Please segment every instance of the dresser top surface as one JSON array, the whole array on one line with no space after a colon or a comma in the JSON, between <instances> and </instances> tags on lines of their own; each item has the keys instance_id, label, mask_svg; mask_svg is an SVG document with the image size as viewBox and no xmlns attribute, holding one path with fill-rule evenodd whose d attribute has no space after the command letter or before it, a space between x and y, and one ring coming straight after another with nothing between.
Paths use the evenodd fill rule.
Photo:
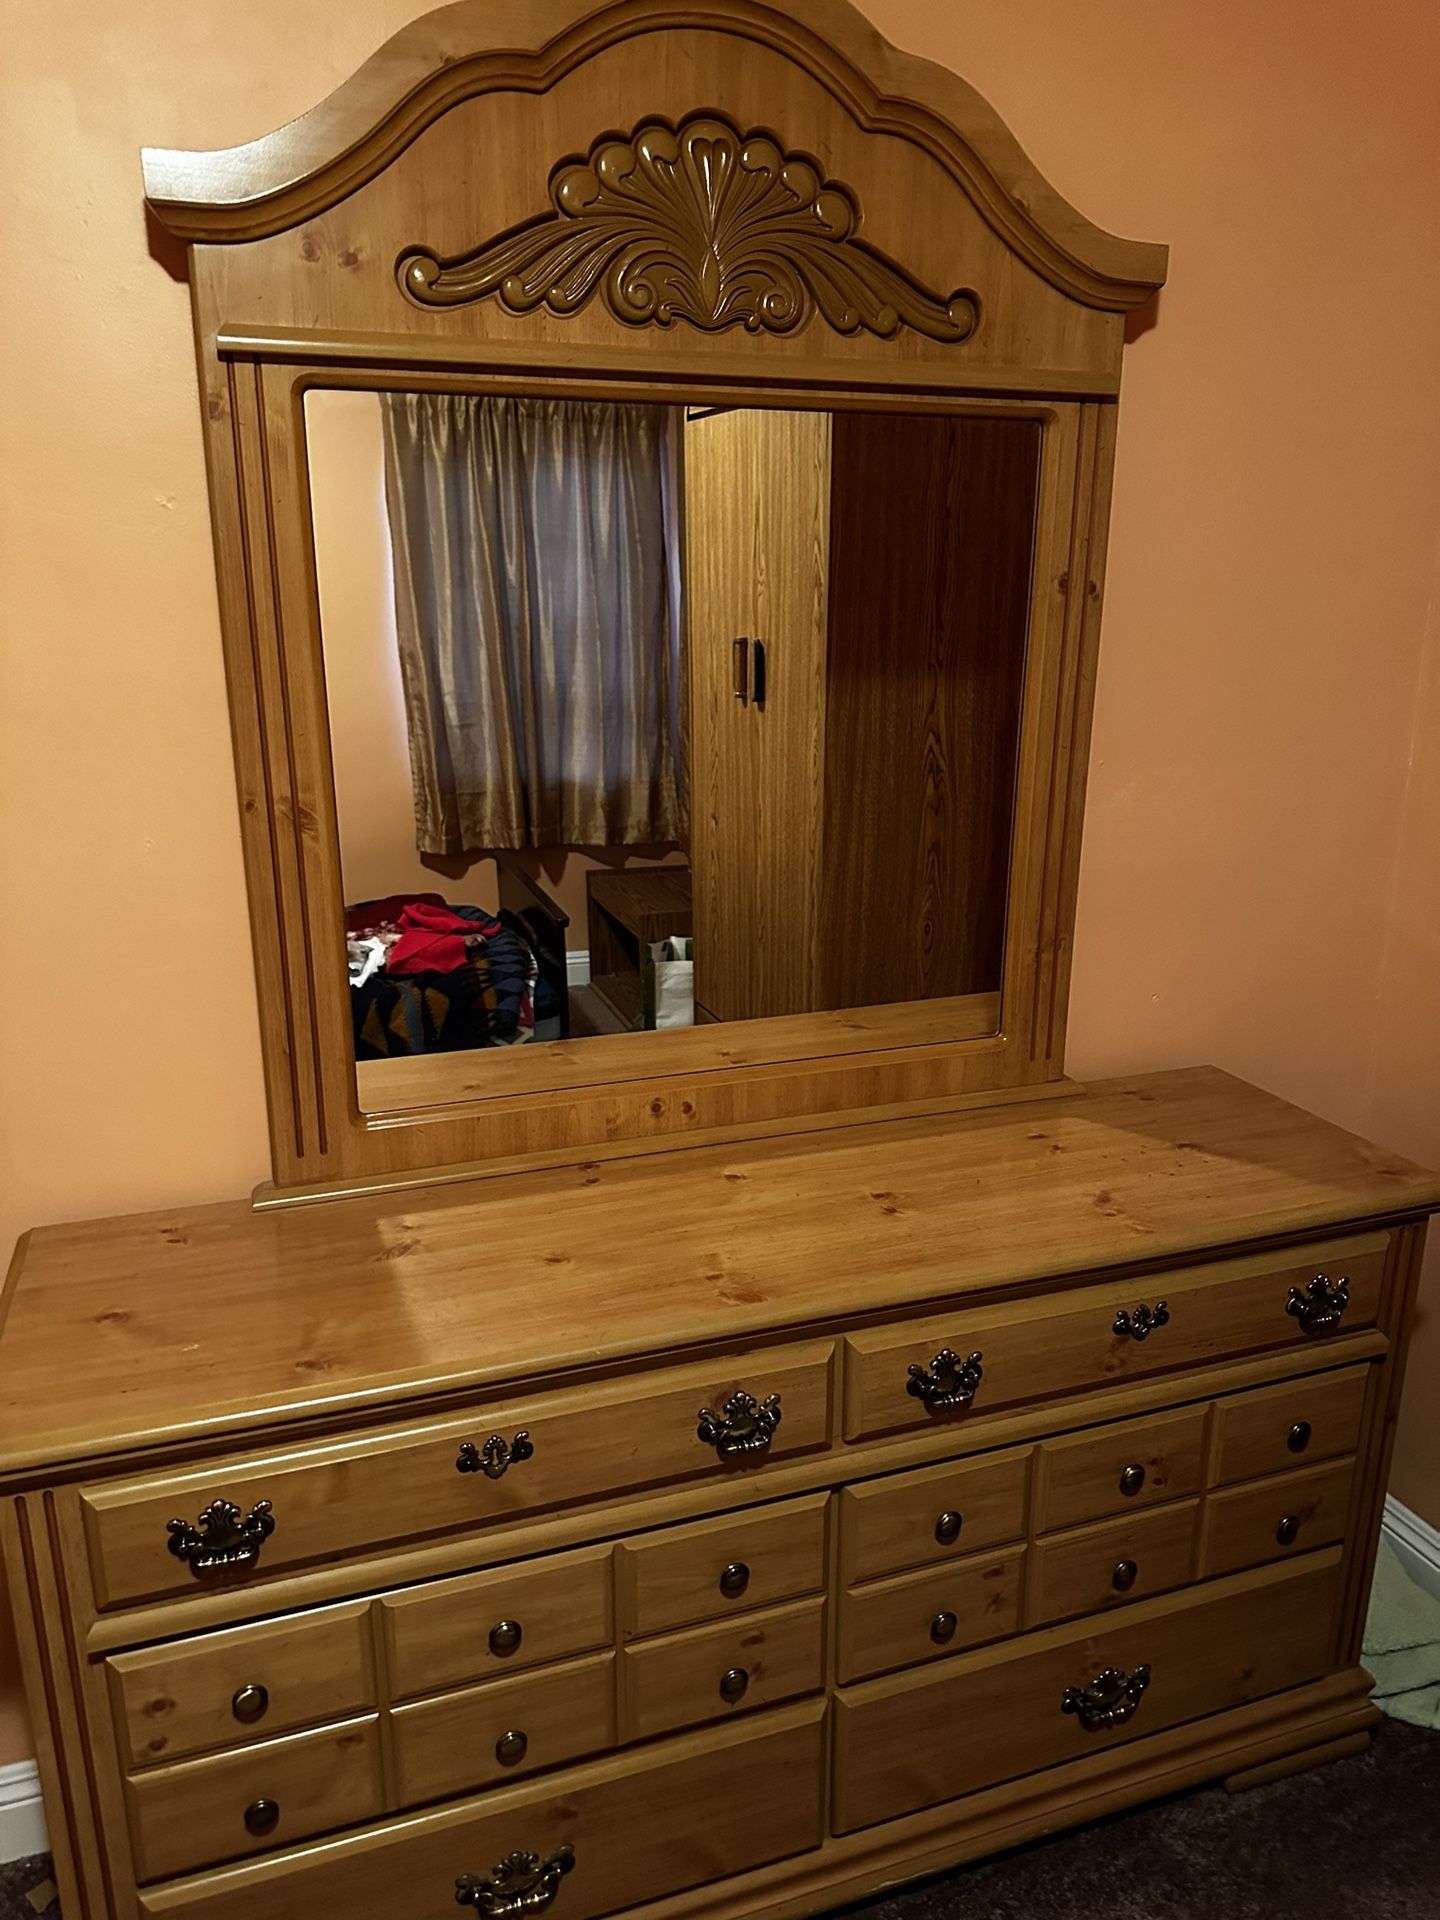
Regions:
<instances>
[{"instance_id":1,"label":"dresser top surface","mask_svg":"<svg viewBox=\"0 0 1440 1920\"><path fill-rule=\"evenodd\" d=\"M1211 1067L1109 1082L1051 1098L793 1136L257 1212L241 1201L37 1229L20 1244L0 1310L0 1475L182 1440L202 1441L360 1409L401 1412L405 1401L516 1382L911 1309L1060 1276L1079 1275L1440 1207L1440 1178Z\"/></svg>"}]
</instances>

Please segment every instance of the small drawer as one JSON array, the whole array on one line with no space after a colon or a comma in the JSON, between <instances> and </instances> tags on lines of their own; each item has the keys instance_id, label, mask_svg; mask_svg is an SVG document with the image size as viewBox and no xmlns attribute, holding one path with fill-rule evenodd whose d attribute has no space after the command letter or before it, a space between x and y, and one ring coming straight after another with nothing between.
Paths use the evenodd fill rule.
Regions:
<instances>
[{"instance_id":1,"label":"small drawer","mask_svg":"<svg viewBox=\"0 0 1440 1920\"><path fill-rule=\"evenodd\" d=\"M398 1699L502 1675L607 1646L613 1640L609 1546L604 1546L445 1581L382 1598L380 1605L393 1696Z\"/></svg>"},{"instance_id":2,"label":"small drawer","mask_svg":"<svg viewBox=\"0 0 1440 1920\"><path fill-rule=\"evenodd\" d=\"M763 1475L768 1461L828 1446L832 1345L827 1342L771 1350L609 1383L479 1406L473 1414L339 1442L212 1464L201 1472L112 1483L82 1490L81 1502L97 1603L103 1608L203 1591L213 1580L248 1581L427 1536L480 1530L554 1508L678 1480Z\"/></svg>"},{"instance_id":3,"label":"small drawer","mask_svg":"<svg viewBox=\"0 0 1440 1920\"><path fill-rule=\"evenodd\" d=\"M823 1599L817 1597L713 1626L694 1628L647 1642L632 1643L621 1652L621 1738L630 1741L767 1706L821 1689L823 1682Z\"/></svg>"},{"instance_id":4,"label":"small drawer","mask_svg":"<svg viewBox=\"0 0 1440 1920\"><path fill-rule=\"evenodd\" d=\"M1200 1502L1191 1500L1045 1538L1035 1546L1030 1619L1036 1625L1149 1598L1182 1586L1192 1577Z\"/></svg>"},{"instance_id":5,"label":"small drawer","mask_svg":"<svg viewBox=\"0 0 1440 1920\"><path fill-rule=\"evenodd\" d=\"M834 1831L849 1832L1109 1749L1121 1743L1311 1681L1327 1671L1340 1556L1334 1552L1297 1565L1243 1575L1221 1588L1193 1590L1033 1634L914 1673L899 1674L836 1693Z\"/></svg>"},{"instance_id":6,"label":"small drawer","mask_svg":"<svg viewBox=\"0 0 1440 1920\"><path fill-rule=\"evenodd\" d=\"M616 1575L623 1634L628 1639L770 1605L822 1589L825 1581L825 1513L829 1495L821 1494L762 1509L668 1529L626 1540L617 1547Z\"/></svg>"},{"instance_id":7,"label":"small drawer","mask_svg":"<svg viewBox=\"0 0 1440 1920\"><path fill-rule=\"evenodd\" d=\"M1038 1528L1057 1529L1194 1495L1204 1483L1205 1406L1144 1420L1119 1423L1041 1444L1037 1480Z\"/></svg>"},{"instance_id":8,"label":"small drawer","mask_svg":"<svg viewBox=\"0 0 1440 1920\"><path fill-rule=\"evenodd\" d=\"M267 1861L243 1864L140 1895L139 1912L147 1920L370 1920L436 1920L454 1913L457 1876L475 1877L481 1912L537 1913L547 1905L545 1866L554 1861L555 1920L602 1920L815 1848L820 1844L824 1706L817 1700L566 1769L562 1774L516 1784ZM519 1851L537 1855L537 1879L526 1902L486 1898L508 1857Z\"/></svg>"},{"instance_id":9,"label":"small drawer","mask_svg":"<svg viewBox=\"0 0 1440 1920\"><path fill-rule=\"evenodd\" d=\"M228 1754L152 1769L126 1782L137 1875L143 1881L166 1878L196 1868L286 1846L307 1837L372 1819L385 1810L377 1723L373 1716L328 1729L291 1735Z\"/></svg>"},{"instance_id":10,"label":"small drawer","mask_svg":"<svg viewBox=\"0 0 1440 1920\"><path fill-rule=\"evenodd\" d=\"M114 1656L104 1662L122 1759L131 1768L266 1738L307 1724L354 1715L376 1703L366 1619L367 1605L327 1608L272 1623L207 1634L161 1648Z\"/></svg>"},{"instance_id":11,"label":"small drawer","mask_svg":"<svg viewBox=\"0 0 1440 1920\"><path fill-rule=\"evenodd\" d=\"M410 1806L467 1792L604 1751L615 1744L614 1653L609 1652L507 1680L492 1682L393 1710L391 1718L400 1805Z\"/></svg>"},{"instance_id":12,"label":"small drawer","mask_svg":"<svg viewBox=\"0 0 1440 1920\"><path fill-rule=\"evenodd\" d=\"M1017 1450L863 1482L845 1488L840 1497L842 1579L849 1583L984 1551L1023 1537L1026 1531L1026 1498L1031 1450Z\"/></svg>"},{"instance_id":13,"label":"small drawer","mask_svg":"<svg viewBox=\"0 0 1440 1920\"><path fill-rule=\"evenodd\" d=\"M1298 1472L1274 1477L1212 1495L1206 1503L1201 1560L1202 1575L1209 1577L1295 1555L1342 1540L1345 1533L1355 1461L1352 1457Z\"/></svg>"},{"instance_id":14,"label":"small drawer","mask_svg":"<svg viewBox=\"0 0 1440 1920\"><path fill-rule=\"evenodd\" d=\"M1026 1402L1118 1385L1255 1351L1303 1345L1317 1352L1347 1332L1373 1324L1378 1309L1387 1243L1385 1235L1374 1235L1264 1258L1254 1256L1072 1291L1005 1307L959 1310L945 1317L847 1336L845 1346L844 1433L849 1440L957 1420L968 1421Z\"/></svg>"},{"instance_id":15,"label":"small drawer","mask_svg":"<svg viewBox=\"0 0 1440 1920\"><path fill-rule=\"evenodd\" d=\"M1354 1451L1357 1446L1370 1365L1360 1365L1286 1382L1221 1400L1216 1407L1217 1440L1215 1480L1218 1485L1294 1468Z\"/></svg>"},{"instance_id":16,"label":"small drawer","mask_svg":"<svg viewBox=\"0 0 1440 1920\"><path fill-rule=\"evenodd\" d=\"M837 1678L843 1683L942 1657L1015 1633L1020 1626L1024 1547L881 1580L844 1593L840 1603Z\"/></svg>"}]
</instances>

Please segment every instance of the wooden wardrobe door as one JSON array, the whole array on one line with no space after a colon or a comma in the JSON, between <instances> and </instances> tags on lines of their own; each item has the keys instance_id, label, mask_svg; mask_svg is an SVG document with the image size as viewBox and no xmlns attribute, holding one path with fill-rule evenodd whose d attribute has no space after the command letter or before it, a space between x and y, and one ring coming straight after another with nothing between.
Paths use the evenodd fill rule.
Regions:
<instances>
[{"instance_id":1,"label":"wooden wardrobe door","mask_svg":"<svg viewBox=\"0 0 1440 1920\"><path fill-rule=\"evenodd\" d=\"M828 553L831 416L822 412L737 410L696 415L686 421L685 450L689 675L692 713L690 782L697 1018L736 1020L809 1011L814 1005L814 953L819 879ZM737 698L735 641L744 639L745 698ZM763 656L763 690L756 680Z\"/></svg>"}]
</instances>

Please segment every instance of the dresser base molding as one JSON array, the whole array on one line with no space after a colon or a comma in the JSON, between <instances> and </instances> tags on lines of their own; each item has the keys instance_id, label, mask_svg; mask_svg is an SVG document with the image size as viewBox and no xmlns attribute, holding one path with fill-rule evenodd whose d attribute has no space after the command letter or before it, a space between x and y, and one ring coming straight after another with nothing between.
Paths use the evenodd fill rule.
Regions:
<instances>
[{"instance_id":1,"label":"dresser base molding","mask_svg":"<svg viewBox=\"0 0 1440 1920\"><path fill-rule=\"evenodd\" d=\"M1225 1778L1222 1784L1228 1793L1234 1794L1272 1783L1337 1760L1357 1756L1368 1749L1371 1739L1369 1729L1362 1729L1233 1774Z\"/></svg>"}]
</instances>

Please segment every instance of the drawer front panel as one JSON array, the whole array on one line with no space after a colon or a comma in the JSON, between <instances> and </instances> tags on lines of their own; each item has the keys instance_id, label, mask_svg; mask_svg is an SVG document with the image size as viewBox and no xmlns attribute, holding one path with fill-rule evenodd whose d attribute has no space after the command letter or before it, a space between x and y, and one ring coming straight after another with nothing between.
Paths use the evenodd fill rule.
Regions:
<instances>
[{"instance_id":1,"label":"drawer front panel","mask_svg":"<svg viewBox=\"0 0 1440 1920\"><path fill-rule=\"evenodd\" d=\"M1097 1746L1129 1740L1314 1679L1328 1669L1331 1612L1338 1581L1339 1555L1327 1554L1302 1565L1243 1576L1221 1594L1171 1596L1094 1621L1051 1629L1001 1648L962 1657L928 1673L897 1676L836 1696L836 1831L851 1831L1095 1752ZM1090 1728L1091 1709L1064 1711L1067 1689L1089 1689L1110 1668L1129 1675L1148 1665L1149 1681L1128 1719Z\"/></svg>"},{"instance_id":2,"label":"drawer front panel","mask_svg":"<svg viewBox=\"0 0 1440 1920\"><path fill-rule=\"evenodd\" d=\"M1254 1351L1304 1345L1318 1352L1346 1332L1372 1324L1378 1310L1387 1240L1378 1235L1261 1260L1251 1258L1085 1289L1007 1307L965 1311L904 1327L846 1337L844 1433L850 1440L957 1419L970 1419L1027 1401L1123 1383ZM1293 1290L1303 1295L1321 1273L1348 1286L1348 1301L1337 1325L1325 1329L1311 1312L1310 1328L1288 1309ZM963 1362L979 1354L979 1379L960 1382L959 1393L974 1383L966 1403L946 1405L936 1387L955 1386L937 1359L947 1353ZM1163 1299L1168 1318L1139 1338L1116 1330L1122 1313L1133 1327L1139 1306L1157 1308Z\"/></svg>"},{"instance_id":3,"label":"drawer front panel","mask_svg":"<svg viewBox=\"0 0 1440 1920\"><path fill-rule=\"evenodd\" d=\"M131 1768L262 1739L308 1724L353 1715L376 1704L365 1605L331 1608L263 1625L214 1633L177 1645L112 1657L105 1664L121 1755Z\"/></svg>"},{"instance_id":4,"label":"drawer front panel","mask_svg":"<svg viewBox=\"0 0 1440 1920\"><path fill-rule=\"evenodd\" d=\"M1031 1619L1038 1625L1141 1600L1181 1587L1191 1578L1197 1547L1199 1501L1190 1500L1043 1539L1033 1550L1034 1560Z\"/></svg>"},{"instance_id":5,"label":"drawer front panel","mask_svg":"<svg viewBox=\"0 0 1440 1920\"><path fill-rule=\"evenodd\" d=\"M615 1743L614 1654L609 1652L505 1681L497 1681L394 1710L392 1723L398 1795L404 1807L455 1796L604 1751Z\"/></svg>"},{"instance_id":6,"label":"drawer front panel","mask_svg":"<svg viewBox=\"0 0 1440 1920\"><path fill-rule=\"evenodd\" d=\"M881 1581L845 1593L840 1600L838 1678L845 1682L943 1657L1018 1631L1025 1549L1017 1548Z\"/></svg>"},{"instance_id":7,"label":"drawer front panel","mask_svg":"<svg viewBox=\"0 0 1440 1920\"><path fill-rule=\"evenodd\" d=\"M612 1640L610 1548L606 1545L472 1576L462 1576L381 1599L393 1697L407 1697L466 1682L510 1675L516 1671L607 1646Z\"/></svg>"},{"instance_id":8,"label":"drawer front panel","mask_svg":"<svg viewBox=\"0 0 1440 1920\"><path fill-rule=\"evenodd\" d=\"M162 1879L210 1864L284 1847L303 1838L378 1817L384 1806L377 1721L373 1717L331 1729L288 1736L236 1752L147 1771L126 1783L138 1878Z\"/></svg>"},{"instance_id":9,"label":"drawer front panel","mask_svg":"<svg viewBox=\"0 0 1440 1920\"><path fill-rule=\"evenodd\" d=\"M1065 1528L1114 1514L1124 1514L1198 1493L1204 1480L1206 1409L1202 1407L1139 1421L1125 1422L1045 1443L1039 1448L1038 1525L1045 1530Z\"/></svg>"},{"instance_id":10,"label":"drawer front panel","mask_svg":"<svg viewBox=\"0 0 1440 1920\"><path fill-rule=\"evenodd\" d=\"M1228 1490L1209 1498L1204 1524L1202 1571L1207 1577L1290 1557L1339 1541L1345 1533L1355 1461L1350 1458Z\"/></svg>"},{"instance_id":11,"label":"drawer front panel","mask_svg":"<svg viewBox=\"0 0 1440 1920\"><path fill-rule=\"evenodd\" d=\"M876 1479L843 1489L840 1499L842 1577L849 1583L982 1552L1024 1537L1031 1450L1019 1449L975 1460Z\"/></svg>"},{"instance_id":12,"label":"drawer front panel","mask_svg":"<svg viewBox=\"0 0 1440 1920\"><path fill-rule=\"evenodd\" d=\"M713 1626L692 1629L649 1642L631 1644L621 1653L621 1737L628 1741L755 1710L819 1690L823 1683L823 1599L815 1598Z\"/></svg>"},{"instance_id":13,"label":"drawer front panel","mask_svg":"<svg viewBox=\"0 0 1440 1920\"><path fill-rule=\"evenodd\" d=\"M423 1535L480 1528L551 1508L680 1479L763 1473L767 1461L828 1445L831 1346L825 1342L673 1370L640 1381L565 1391L383 1436L214 1466L201 1473L88 1490L82 1497L97 1599L102 1607L200 1590L209 1576L173 1554L168 1522L178 1516L202 1539L190 1549L192 1561L215 1550L218 1529L199 1520L215 1501L229 1502L244 1517L266 1501L273 1530L252 1557L224 1577L251 1578ZM777 1395L781 1417L766 1448L726 1455L696 1434L702 1408L724 1418L733 1396L746 1391L761 1402ZM512 1457L491 1456L498 1478L483 1471L492 1435ZM744 1438L745 1410L737 1407L726 1432Z\"/></svg>"},{"instance_id":14,"label":"drawer front panel","mask_svg":"<svg viewBox=\"0 0 1440 1920\"><path fill-rule=\"evenodd\" d=\"M1370 1366L1362 1365L1286 1382L1221 1401L1216 1408L1217 1444L1216 1483L1223 1484L1286 1470L1351 1452L1357 1447Z\"/></svg>"},{"instance_id":15,"label":"drawer front panel","mask_svg":"<svg viewBox=\"0 0 1440 1920\"><path fill-rule=\"evenodd\" d=\"M828 1496L823 1494L750 1513L727 1516L624 1541L617 1549L616 1575L623 1634L628 1638L719 1618L819 1591L825 1582L825 1525Z\"/></svg>"},{"instance_id":16,"label":"drawer front panel","mask_svg":"<svg viewBox=\"0 0 1440 1920\"><path fill-rule=\"evenodd\" d=\"M151 1920L323 1920L346 1915L383 1915L385 1920L432 1920L455 1909L455 1884L460 1875L487 1876L511 1851L531 1851L546 1859L562 1847L573 1849L573 1867L561 1878L550 1910L556 1920L590 1920L734 1875L819 1845L822 1705L815 1702L739 1726L688 1736L638 1754L582 1766L549 1780L493 1790L482 1799L259 1867L218 1874L143 1896L140 1911Z\"/></svg>"}]
</instances>

